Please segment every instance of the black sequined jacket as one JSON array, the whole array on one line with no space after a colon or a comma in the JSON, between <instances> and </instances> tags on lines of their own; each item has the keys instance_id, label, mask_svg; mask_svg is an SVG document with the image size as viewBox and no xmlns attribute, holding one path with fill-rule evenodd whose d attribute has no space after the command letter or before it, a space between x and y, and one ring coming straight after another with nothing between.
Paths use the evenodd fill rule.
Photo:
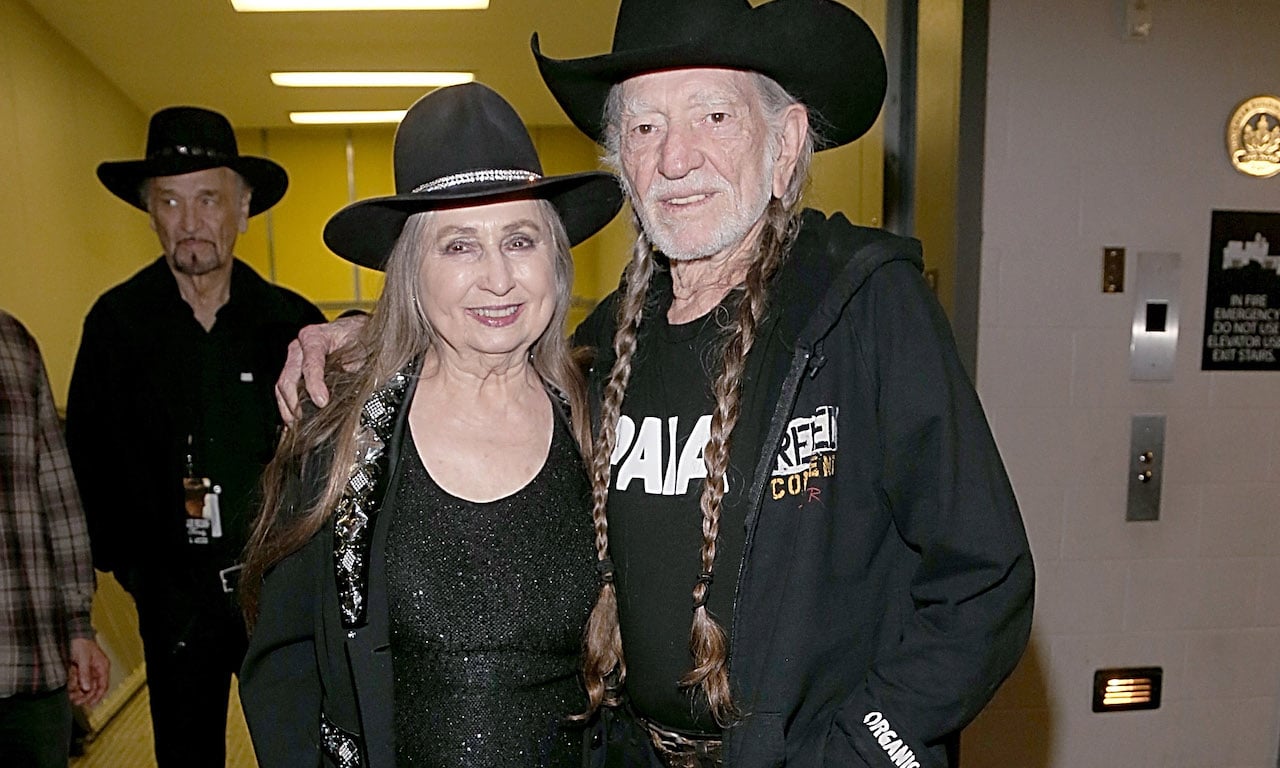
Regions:
<instances>
[{"instance_id":1,"label":"black sequined jacket","mask_svg":"<svg viewBox=\"0 0 1280 768\"><path fill-rule=\"evenodd\" d=\"M363 463L364 472L357 472L332 519L304 546L270 569L262 584L259 616L240 675L240 694L260 768L299 768L303 766L335 766L339 768L391 768L395 767L392 666L383 556L390 510L378 509L380 500L393 498L400 473L384 471L399 466L397 454L416 378L405 376L400 386L382 390L365 406L364 415L386 448L378 458ZM302 498L314 497L316 488L299 489Z\"/></svg>"},{"instance_id":2,"label":"black sequined jacket","mask_svg":"<svg viewBox=\"0 0 1280 768\"><path fill-rule=\"evenodd\" d=\"M799 767L940 768L951 764L946 744L980 711L1023 653L1030 629L1035 576L1019 511L978 399L955 350L947 319L922 277L920 243L808 210L791 252L771 284L768 311L747 361L739 421L732 435L731 470L749 478L750 491L734 496L747 530L731 620L730 683L743 719L725 731L724 768ZM590 765L653 765L644 737L617 711L593 744ZM602 351L590 378L595 402L610 368L616 293L578 329L574 340ZM644 557L644 552L612 552L613 559Z\"/></svg>"}]
</instances>

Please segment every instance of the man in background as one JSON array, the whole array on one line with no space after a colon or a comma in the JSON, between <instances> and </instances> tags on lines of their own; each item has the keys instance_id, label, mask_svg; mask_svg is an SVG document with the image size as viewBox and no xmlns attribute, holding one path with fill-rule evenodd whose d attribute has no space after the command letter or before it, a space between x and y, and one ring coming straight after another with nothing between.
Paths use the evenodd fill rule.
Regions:
<instances>
[{"instance_id":1,"label":"man in background","mask_svg":"<svg viewBox=\"0 0 1280 768\"><path fill-rule=\"evenodd\" d=\"M265 158L240 155L231 125L222 114L195 107L170 107L151 117L144 159L101 163L96 174L109 191L148 214L164 254L100 298L87 315L68 397L68 443L86 508L95 566L112 573L136 601L144 648L157 760L160 768L224 765L226 716L231 675L238 669L246 646L246 633L235 598L235 585L260 473L275 449L278 423L271 392L288 344L301 326L324 319L318 309L298 295L265 281L234 255L235 242L253 217L279 202L289 183L284 168Z\"/></svg>"},{"instance_id":2,"label":"man in background","mask_svg":"<svg viewBox=\"0 0 1280 768\"><path fill-rule=\"evenodd\" d=\"M38 768L68 765L72 728L72 706L92 707L107 691L110 662L95 641L89 613L96 586L84 516L41 354L33 337L16 319L0 310L0 543L0 730L0 752L6 764Z\"/></svg>"}]
</instances>

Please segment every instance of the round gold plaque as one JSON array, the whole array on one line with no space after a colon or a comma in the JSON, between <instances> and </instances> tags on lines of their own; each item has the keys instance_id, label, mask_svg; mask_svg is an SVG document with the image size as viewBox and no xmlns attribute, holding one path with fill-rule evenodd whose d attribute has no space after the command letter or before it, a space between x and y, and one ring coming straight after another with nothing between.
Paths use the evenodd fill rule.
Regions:
<instances>
[{"instance_id":1,"label":"round gold plaque","mask_svg":"<svg viewBox=\"0 0 1280 768\"><path fill-rule=\"evenodd\" d=\"M1267 178L1280 174L1280 98L1273 96L1258 96L1246 100L1236 108L1229 122L1227 134L1228 149L1232 164L1240 172L1254 177Z\"/></svg>"}]
</instances>

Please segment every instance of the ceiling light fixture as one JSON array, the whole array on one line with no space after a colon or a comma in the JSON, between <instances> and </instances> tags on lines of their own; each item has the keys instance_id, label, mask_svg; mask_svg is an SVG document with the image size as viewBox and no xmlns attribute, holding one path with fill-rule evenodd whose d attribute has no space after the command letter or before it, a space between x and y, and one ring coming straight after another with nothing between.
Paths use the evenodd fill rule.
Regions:
<instances>
[{"instance_id":1,"label":"ceiling light fixture","mask_svg":"<svg viewBox=\"0 0 1280 768\"><path fill-rule=\"evenodd\" d=\"M418 72L398 71L376 72L274 72L270 74L271 81L277 86L292 87L423 87L432 88L456 85L474 81L474 74L467 72Z\"/></svg>"},{"instance_id":2,"label":"ceiling light fixture","mask_svg":"<svg viewBox=\"0 0 1280 768\"><path fill-rule=\"evenodd\" d=\"M289 116L292 123L304 125L349 124L399 123L405 114L407 110L382 110L378 111L327 111L305 112L291 112Z\"/></svg>"},{"instance_id":3,"label":"ceiling light fixture","mask_svg":"<svg viewBox=\"0 0 1280 768\"><path fill-rule=\"evenodd\" d=\"M488 8L490 0L230 0L234 10L238 12L293 12L316 11L373 11L396 10L483 10Z\"/></svg>"}]
</instances>

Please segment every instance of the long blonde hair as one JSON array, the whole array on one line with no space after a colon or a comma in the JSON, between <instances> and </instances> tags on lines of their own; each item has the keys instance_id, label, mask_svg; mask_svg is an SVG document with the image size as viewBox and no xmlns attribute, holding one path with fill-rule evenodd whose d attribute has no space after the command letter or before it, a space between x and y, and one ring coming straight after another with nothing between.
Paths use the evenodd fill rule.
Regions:
<instances>
[{"instance_id":1,"label":"long blonde hair","mask_svg":"<svg viewBox=\"0 0 1280 768\"><path fill-rule=\"evenodd\" d=\"M435 216L431 211L410 215L388 258L384 291L356 339L335 353L326 362L325 378L333 399L327 407L316 409L303 388L299 390L303 415L286 432L263 478L264 503L253 527L245 554L240 602L251 627L256 618L262 578L270 568L306 543L329 519L346 483L348 467L355 453L361 408L374 391L441 341L419 308L415 296L426 242L432 240ZM568 239L558 213L549 202L537 198L538 210L550 233L555 279L554 311L548 327L530 348L530 364L548 390L568 402L573 430L585 454L589 449L590 429L583 378L564 333L571 296L573 268ZM309 499L305 493L319 486L322 490Z\"/></svg>"},{"instance_id":2,"label":"long blonde hair","mask_svg":"<svg viewBox=\"0 0 1280 768\"><path fill-rule=\"evenodd\" d=\"M737 718L728 678L728 639L724 629L705 606L713 575L732 431L739 416L742 374L767 304L769 282L785 258L799 225L800 201L809 177L809 168L818 137L810 127L783 196L770 201L762 218L766 221L734 310L734 323L722 334L721 367L712 384L715 403L708 441L703 454L707 469L700 500L702 515L700 573L691 592L694 609L689 641L694 667L680 681L681 687L700 689L716 722L725 727ZM584 675L591 711L602 705L617 705L626 673L609 548L606 506L611 476L611 458L617 439L617 430L655 260L654 251L633 212L633 223L638 234L617 306L617 320L613 346L615 361L604 386L598 431L589 461L596 549L602 575L601 588L585 632ZM784 110L799 102L769 77L753 73L768 130L766 149L775 156L781 137ZM621 171L619 126L622 103L621 85L615 85L606 104L606 164Z\"/></svg>"}]
</instances>

